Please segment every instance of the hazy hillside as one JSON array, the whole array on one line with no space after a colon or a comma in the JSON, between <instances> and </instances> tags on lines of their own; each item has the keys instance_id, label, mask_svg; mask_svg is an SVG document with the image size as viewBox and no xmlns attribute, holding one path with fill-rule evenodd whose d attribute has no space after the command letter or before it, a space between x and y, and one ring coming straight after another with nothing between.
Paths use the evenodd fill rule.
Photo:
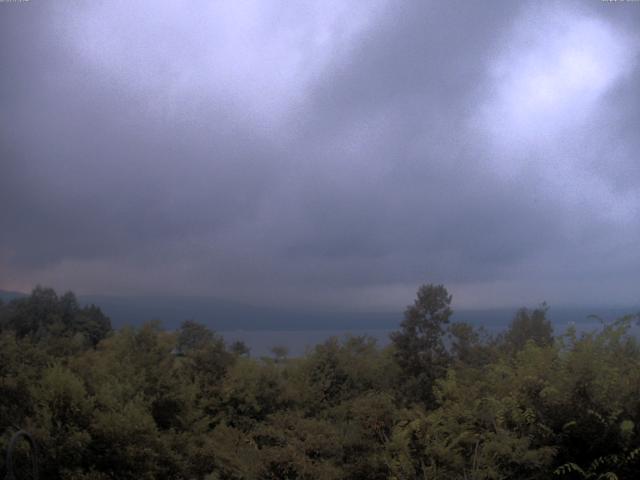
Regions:
<instances>
[{"instance_id":1,"label":"hazy hillside","mask_svg":"<svg viewBox=\"0 0 640 480\"><path fill-rule=\"evenodd\" d=\"M27 294L20 292L8 291L4 290L0 290L0 300L7 302L16 298L18 298L26 296Z\"/></svg>"},{"instance_id":2,"label":"hazy hillside","mask_svg":"<svg viewBox=\"0 0 640 480\"><path fill-rule=\"evenodd\" d=\"M164 328L176 329L183 320L194 320L205 324L210 328L220 331L247 330L277 330L300 331L339 330L386 330L395 328L401 319L401 309L390 311L309 310L251 305L205 297L163 296L133 296L81 295L77 297L82 305L96 304L109 316L115 328L127 325L140 325L149 320L160 320ZM573 322L577 324L598 324L597 319L589 318L593 314L605 320L612 320L628 313L640 311L639 306L615 307L600 306L558 307L551 305L548 318L560 329ZM504 328L513 317L516 308L508 308L455 310L452 318L456 321L466 322L493 331ZM25 293L0 290L0 299L6 301L26 295Z\"/></svg>"},{"instance_id":3,"label":"hazy hillside","mask_svg":"<svg viewBox=\"0 0 640 480\"><path fill-rule=\"evenodd\" d=\"M60 480L164 479L231 480L370 480L436 478L457 480L482 479L576 480L580 478L635 480L640 469L640 346L636 333L640 317L630 316L583 331L555 332L545 308L519 309L498 335L484 334L470 324L452 320L451 297L443 285L422 285L383 346L368 336L324 339L298 357L281 346L262 358L249 351L247 344L223 337L199 322L185 321L176 330L165 330L153 322L134 328L114 329L99 307L79 305L72 293L59 294L41 286L23 301L0 305L0 451L5 450L14 431L23 428L32 434L41 453L40 478ZM0 478L27 478L25 455L16 454L20 472L14 476L0 456Z\"/></svg>"}]
</instances>

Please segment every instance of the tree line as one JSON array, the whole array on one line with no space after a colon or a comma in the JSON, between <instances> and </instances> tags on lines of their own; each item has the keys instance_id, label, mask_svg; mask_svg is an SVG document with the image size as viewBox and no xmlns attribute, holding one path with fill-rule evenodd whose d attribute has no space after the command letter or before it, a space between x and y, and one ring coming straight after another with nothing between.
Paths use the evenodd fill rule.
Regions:
<instances>
[{"instance_id":1,"label":"tree line","mask_svg":"<svg viewBox=\"0 0 640 480\"><path fill-rule=\"evenodd\" d=\"M3 453L12 434L23 428L31 433L40 449L41 478L79 480L128 479L555 479L636 479L640 470L640 346L633 330L639 318L629 315L591 332L578 333L574 327L555 335L546 305L517 311L505 332L491 335L473 325L451 321L452 298L443 285L421 285L388 347L380 348L370 336L331 338L300 357L290 358L276 349L274 357L253 358L242 342L228 343L211 329L194 321L185 321L177 331L164 331L158 322L113 330L107 316L96 306L80 307L72 292L59 296L52 289L38 287L27 297L0 304L0 447ZM4 478L5 460L1 456L0 475Z\"/></svg>"}]
</instances>

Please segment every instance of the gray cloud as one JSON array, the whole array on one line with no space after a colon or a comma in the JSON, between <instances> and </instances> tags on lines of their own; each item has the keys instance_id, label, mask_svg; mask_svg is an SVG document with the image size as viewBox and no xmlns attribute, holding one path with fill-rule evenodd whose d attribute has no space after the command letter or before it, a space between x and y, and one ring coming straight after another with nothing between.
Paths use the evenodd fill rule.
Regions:
<instances>
[{"instance_id":1,"label":"gray cloud","mask_svg":"<svg viewBox=\"0 0 640 480\"><path fill-rule=\"evenodd\" d=\"M541 301L635 303L639 296L633 279L640 266L638 129L640 117L637 95L640 44L633 28L640 15L637 5L505 3L471 5L465 2L371 3L335 4L335 11L310 3L291 9L284 3L201 4L180 2L158 8L142 3L50 5L1 4L0 147L0 204L4 205L0 244L0 288L19 289L42 283L92 293L171 293L213 295L256 302L395 307L409 301L417 284L427 281L447 282L462 306L508 305Z\"/></svg>"}]
</instances>

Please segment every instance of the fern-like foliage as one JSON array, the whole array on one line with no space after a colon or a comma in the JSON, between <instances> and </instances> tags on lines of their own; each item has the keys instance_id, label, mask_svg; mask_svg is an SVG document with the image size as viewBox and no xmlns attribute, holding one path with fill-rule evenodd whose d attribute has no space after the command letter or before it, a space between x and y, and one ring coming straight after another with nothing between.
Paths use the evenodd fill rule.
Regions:
<instances>
[{"instance_id":1,"label":"fern-like foliage","mask_svg":"<svg viewBox=\"0 0 640 480\"><path fill-rule=\"evenodd\" d=\"M570 462L564 464L559 467L553 472L555 476L565 477L571 475L577 474L582 478L588 480L619 480L619 476L614 470L619 470L628 465L640 459L640 447L639 447L623 455L613 454L599 457L592 461L587 470L582 469L578 464ZM601 472L605 467L608 471Z\"/></svg>"}]
</instances>

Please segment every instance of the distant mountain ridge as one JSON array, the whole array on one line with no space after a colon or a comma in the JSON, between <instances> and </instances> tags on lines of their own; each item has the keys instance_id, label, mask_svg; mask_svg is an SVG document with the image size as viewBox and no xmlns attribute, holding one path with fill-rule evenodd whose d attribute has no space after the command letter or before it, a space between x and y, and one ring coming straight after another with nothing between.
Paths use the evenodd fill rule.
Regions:
<instances>
[{"instance_id":1,"label":"distant mountain ridge","mask_svg":"<svg viewBox=\"0 0 640 480\"><path fill-rule=\"evenodd\" d=\"M29 295L22 292L0 290L0 300L7 302L12 300L16 298L20 298Z\"/></svg>"},{"instance_id":2,"label":"distant mountain ridge","mask_svg":"<svg viewBox=\"0 0 640 480\"><path fill-rule=\"evenodd\" d=\"M403 311L352 311L297 309L281 307L259 306L206 297L158 296L135 296L81 295L77 298L82 305L93 304L98 306L111 318L113 326L117 328L127 325L139 325L150 320L160 320L164 328L176 329L183 320L191 319L202 323L217 331L250 330L362 330L397 329L403 317ZM572 322L579 324L598 322L587 317L595 314L609 321L627 314L634 314L640 311L640 307L550 307L549 317L556 328L561 330ZM453 321L462 321L494 331L499 330L508 324L516 312L516 308L476 309L460 310L454 309ZM0 291L0 299L7 301L24 296L23 292Z\"/></svg>"}]
</instances>

